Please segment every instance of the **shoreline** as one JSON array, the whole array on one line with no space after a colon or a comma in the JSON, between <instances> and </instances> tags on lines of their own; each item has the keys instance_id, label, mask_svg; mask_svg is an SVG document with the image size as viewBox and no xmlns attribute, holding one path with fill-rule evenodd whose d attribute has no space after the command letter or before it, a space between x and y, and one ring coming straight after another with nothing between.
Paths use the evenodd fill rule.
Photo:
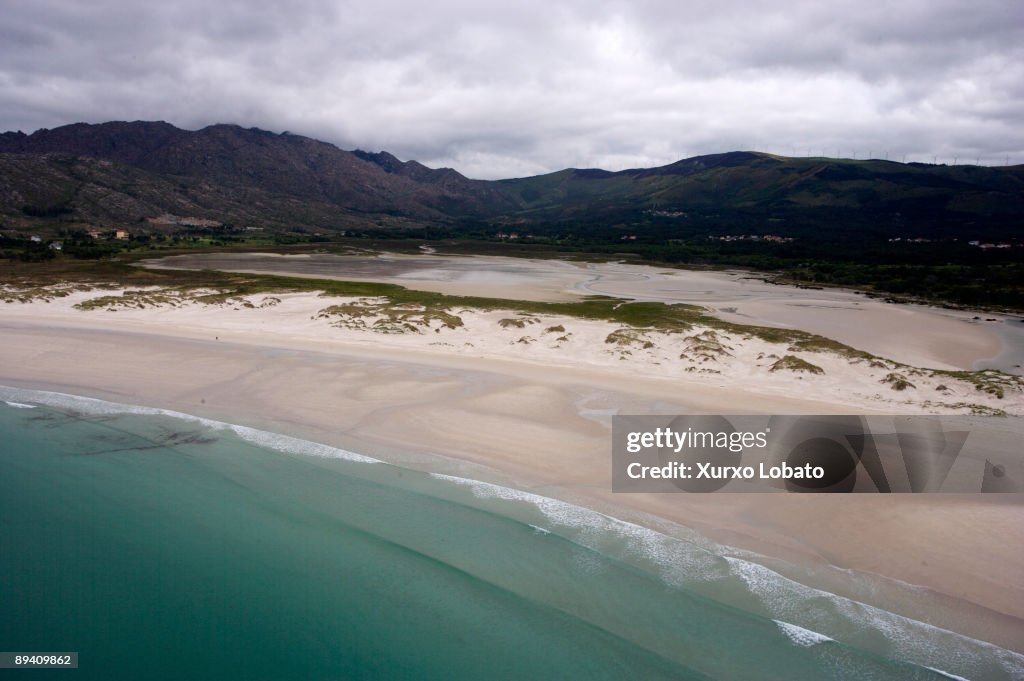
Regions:
<instances>
[{"instance_id":1,"label":"shoreline","mask_svg":"<svg viewBox=\"0 0 1024 681\"><path fill-rule=\"evenodd\" d=\"M480 465L467 469L464 462L432 455L397 460L378 451L371 454L308 439L298 434L283 433L200 414L156 406L124 403L105 398L61 392L58 386L0 385L0 390L10 389L45 395L16 395L21 399L61 411L73 408L84 399L103 403L85 408L88 414L121 414L129 416L164 416L218 430L227 429L243 439L289 455L342 460L353 463L389 465L421 472L458 485L500 491L483 497L516 499L539 505L543 513L549 502L582 512L588 517L601 518L601 526L608 522L642 532L654 531L669 541L679 540L700 546L718 556L767 568L784 580L795 579L799 589L821 590L826 597L848 599L907 619L911 623L928 626L1023 655L1016 633L1024 626L1023 620L926 587L930 603L903 603L901 608L882 598L875 591L906 597L907 593L920 595L921 587L884 574L840 567L827 562L821 555L763 538L744 537L732 528L703 526L699 523L686 524L646 509L644 504L623 503L622 497L638 495L616 495L618 503L593 496L542 491L508 476L504 471ZM714 494L728 506L748 501L755 495ZM830 495L794 495L807 499L829 505ZM4 400L12 408L31 408L35 405ZM857 588L851 588L837 580L854 580ZM653 495L672 498L676 495Z\"/></svg>"},{"instance_id":2,"label":"shoreline","mask_svg":"<svg viewBox=\"0 0 1024 681\"><path fill-rule=\"evenodd\" d=\"M930 589L943 604L937 625L1019 651L1024 632L1024 584L1014 570L1013 542L993 542L994 535L1014 536L1024 515L1022 501L960 496L896 495L892 497L789 495L614 495L609 488L610 413L860 413L893 413L890 404L868 410L826 399L746 391L699 381L685 382L634 373L625 381L621 371L589 365L531 363L518 358L483 358L374 342L358 343L298 333L294 328L224 327L225 310L140 310L133 314L78 311L66 301L0 307L0 322L6 341L0 352L0 384L62 392L183 412L323 443L404 466L491 482L559 499L649 527L666 522L691 529L719 543L796 564L849 570ZM216 327L194 325L193 313L221 320ZM281 323L278 307L250 313Z\"/></svg>"},{"instance_id":3,"label":"shoreline","mask_svg":"<svg viewBox=\"0 0 1024 681\"><path fill-rule=\"evenodd\" d=\"M664 521L640 522L598 509L483 480L423 470L444 487L436 491L441 497L527 524L538 534L552 533L613 560L619 560L686 592L709 598L727 607L738 607L755 617L769 618L785 632L794 631L820 642L835 640L841 645L853 645L871 654L876 629L888 642L881 646L889 660L930 668L958 669L961 664L991 663L993 671L1024 669L1024 656L995 636L979 637L961 627L953 630L935 622L934 612L952 608L962 613L964 603L943 603L935 610L925 601L915 612L844 595L812 580L793 580L792 567L771 558L719 544L681 525L675 528L685 533L671 532ZM156 408L93 400L63 393L40 394L31 388L9 390L0 385L4 401L15 407L29 406L8 401L19 398L63 413L137 417L159 416L194 423L218 431L226 430L257 446L278 451L289 457L323 459L328 469L336 469L333 459L346 471L350 465L385 465L389 462L262 430L255 430L191 414ZM786 600L778 601L774 587L785 593L825 619L796 614ZM723 579L734 581L738 579L747 584L737 592L719 592L714 585ZM845 571L834 571L839 579L855 579L862 587L865 576ZM944 661L934 660L933 646L940 643L950 652ZM920 601L921 591L900 584L898 589ZM878 580L882 590L893 591L894 582ZM764 601L761 607L750 608L749 595ZM472 500L468 500L456 488L472 490ZM402 479L401 468L385 473ZM844 631L858 643L843 643ZM539 512L545 520L538 525L532 516ZM684 565L701 568L702 572L682 569ZM765 579L776 585L766 590ZM755 584L746 580L757 574ZM625 547L617 542L628 538Z\"/></svg>"}]
</instances>

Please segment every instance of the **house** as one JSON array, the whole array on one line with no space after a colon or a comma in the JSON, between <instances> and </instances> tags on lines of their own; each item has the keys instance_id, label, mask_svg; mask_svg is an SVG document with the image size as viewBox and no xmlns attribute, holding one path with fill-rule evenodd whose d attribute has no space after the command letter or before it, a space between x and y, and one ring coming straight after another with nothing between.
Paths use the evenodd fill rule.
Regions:
<instances>
[{"instance_id":1,"label":"house","mask_svg":"<svg viewBox=\"0 0 1024 681\"><path fill-rule=\"evenodd\" d=\"M54 241L49 244L49 248L52 250L57 251L61 251L62 249L62 242L56 241Z\"/></svg>"},{"instance_id":2,"label":"house","mask_svg":"<svg viewBox=\"0 0 1024 681\"><path fill-rule=\"evenodd\" d=\"M114 238L120 240L125 240L129 239L129 231L122 229L117 229L114 233Z\"/></svg>"},{"instance_id":3,"label":"house","mask_svg":"<svg viewBox=\"0 0 1024 681\"><path fill-rule=\"evenodd\" d=\"M37 243L41 243L42 241L41 237L37 235L32 235L30 238L31 241Z\"/></svg>"}]
</instances>

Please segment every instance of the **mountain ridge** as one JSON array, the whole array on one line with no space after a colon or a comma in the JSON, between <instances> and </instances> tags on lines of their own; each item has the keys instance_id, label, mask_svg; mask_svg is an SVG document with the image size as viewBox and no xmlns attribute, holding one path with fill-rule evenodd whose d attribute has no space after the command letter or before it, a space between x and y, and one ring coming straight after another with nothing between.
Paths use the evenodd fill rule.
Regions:
<instances>
[{"instance_id":1,"label":"mountain ridge","mask_svg":"<svg viewBox=\"0 0 1024 681\"><path fill-rule=\"evenodd\" d=\"M501 200L482 182L467 179L452 170L434 171L420 165L396 174L369 160L325 142L289 133L276 133L229 124L215 124L196 131L181 130L164 122L136 122L68 125L27 135L20 133L0 133L0 153L38 156L47 154L102 159L159 175L195 178L226 187L250 187L267 193L334 205L343 210L364 213L399 213L422 219L437 219L481 213L484 200Z\"/></svg>"},{"instance_id":2,"label":"mountain ridge","mask_svg":"<svg viewBox=\"0 0 1024 681\"><path fill-rule=\"evenodd\" d=\"M135 224L150 214L186 211L225 223L265 225L279 230L342 229L352 225L416 224L442 227L476 222L525 225L551 231L589 225L641 225L673 217L675 224L661 224L656 234L667 237L703 230L783 231L831 224L850 233L865 229L893 235L910 229L948 236L967 226L991 231L1019 230L1024 224L1024 167L939 166L874 160L782 157L752 150L690 157L663 166L615 171L569 168L538 176L487 181L470 179L450 168L431 169L415 160L402 161L389 152L348 151L311 137L218 123L191 132L162 121L111 122L97 124L77 123L31 133L0 133L0 214L15 227L43 219L90 224Z\"/></svg>"}]
</instances>

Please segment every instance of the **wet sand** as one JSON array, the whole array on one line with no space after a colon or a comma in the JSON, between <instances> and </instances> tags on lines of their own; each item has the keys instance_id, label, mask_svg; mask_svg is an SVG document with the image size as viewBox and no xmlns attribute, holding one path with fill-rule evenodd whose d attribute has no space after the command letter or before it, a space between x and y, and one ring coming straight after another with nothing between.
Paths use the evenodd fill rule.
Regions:
<instances>
[{"instance_id":1,"label":"wet sand","mask_svg":"<svg viewBox=\"0 0 1024 681\"><path fill-rule=\"evenodd\" d=\"M577 298L576 285L588 276L584 265L565 261L504 258L385 254L377 256L343 256L324 254L283 255L260 253L215 253L209 254L174 256L143 262L148 266L181 269L210 269L246 273L271 273L310 278L398 284L412 289L464 296L476 296L536 301L563 301Z\"/></svg>"},{"instance_id":2,"label":"wet sand","mask_svg":"<svg viewBox=\"0 0 1024 681\"><path fill-rule=\"evenodd\" d=\"M856 348L914 366L944 369L998 368L1009 373L1022 374L1021 359L1024 355L1024 334L1005 327L1014 323L1001 315L983 315L918 305L891 304L843 289L814 290L770 284L750 273L735 272L676 270L618 263L583 263L484 256L384 255L374 257L319 254L294 256L266 254L203 254L165 258L148 264L185 269L207 268L241 272L289 274L298 276L393 283L416 289L459 295L473 295L528 300L569 300L579 296L597 294L644 301L700 304L725 321L804 330L828 337Z\"/></svg>"}]
</instances>

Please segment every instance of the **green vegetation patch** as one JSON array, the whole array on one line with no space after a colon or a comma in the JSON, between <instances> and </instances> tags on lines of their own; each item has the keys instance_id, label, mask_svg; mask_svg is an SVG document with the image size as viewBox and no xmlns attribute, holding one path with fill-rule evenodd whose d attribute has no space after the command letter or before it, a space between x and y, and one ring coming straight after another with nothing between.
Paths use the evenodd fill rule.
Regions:
<instances>
[{"instance_id":1,"label":"green vegetation patch","mask_svg":"<svg viewBox=\"0 0 1024 681\"><path fill-rule=\"evenodd\" d=\"M799 372L804 372L812 374L825 374L822 368L794 355L785 355L774 363L769 370L771 372L786 371Z\"/></svg>"},{"instance_id":2,"label":"green vegetation patch","mask_svg":"<svg viewBox=\"0 0 1024 681\"><path fill-rule=\"evenodd\" d=\"M993 369L987 369L979 371L961 371L933 370L933 375L947 376L954 379L964 381L975 386L976 390L993 396L999 399L1004 399L1006 392L1011 391L1019 392L1024 391L1024 377L1007 374Z\"/></svg>"},{"instance_id":3,"label":"green vegetation patch","mask_svg":"<svg viewBox=\"0 0 1024 681\"><path fill-rule=\"evenodd\" d=\"M100 309L110 311L121 309L143 309L151 307L180 307L196 297L177 289L149 289L147 290L127 290L118 295L107 295L89 299L76 304L74 308L82 310L95 310Z\"/></svg>"},{"instance_id":4,"label":"green vegetation patch","mask_svg":"<svg viewBox=\"0 0 1024 681\"><path fill-rule=\"evenodd\" d=\"M684 340L685 350L680 359L694 358L699 359L703 362L716 361L722 357L731 357L732 347L723 343L715 331L710 329L688 337Z\"/></svg>"},{"instance_id":5,"label":"green vegetation patch","mask_svg":"<svg viewBox=\"0 0 1024 681\"><path fill-rule=\"evenodd\" d=\"M539 323L539 319L533 317L523 316L525 317L513 318L506 318L499 320L498 324L503 328L516 328L520 329L524 328L528 325Z\"/></svg>"},{"instance_id":6,"label":"green vegetation patch","mask_svg":"<svg viewBox=\"0 0 1024 681\"><path fill-rule=\"evenodd\" d=\"M454 329L464 326L462 318L443 308L434 308L406 303L394 303L387 299L373 298L363 298L352 302L329 306L319 311L315 318L330 320L332 325L341 328L357 329L389 334L408 333L422 333L431 329L439 332L441 328Z\"/></svg>"},{"instance_id":7,"label":"green vegetation patch","mask_svg":"<svg viewBox=\"0 0 1024 681\"><path fill-rule=\"evenodd\" d=\"M181 307L190 303L229 306L239 309L258 309L275 306L281 302L280 298L273 296L265 296L256 303L245 297L235 295L229 291L210 291L206 289L191 289L184 287L129 289L118 295L106 295L88 299L76 304L75 308L81 310L100 310L115 311L119 309L144 309L152 307Z\"/></svg>"},{"instance_id":8,"label":"green vegetation patch","mask_svg":"<svg viewBox=\"0 0 1024 681\"><path fill-rule=\"evenodd\" d=\"M622 348L626 348L636 346L645 349L652 349L656 345L646 337L643 331L632 328L621 328L614 331L607 336L605 340L605 344L612 344Z\"/></svg>"},{"instance_id":9,"label":"green vegetation patch","mask_svg":"<svg viewBox=\"0 0 1024 681\"><path fill-rule=\"evenodd\" d=\"M26 286L8 285L0 286L0 301L7 303L28 303L36 301L49 302L57 298L68 297L72 292L89 290L93 287L83 284L64 284L52 286Z\"/></svg>"},{"instance_id":10,"label":"green vegetation patch","mask_svg":"<svg viewBox=\"0 0 1024 681\"><path fill-rule=\"evenodd\" d=\"M807 336L791 342L789 351L794 352L804 351L811 352L821 352L832 353L850 358L869 360L873 359L873 355L831 339L815 335L807 334Z\"/></svg>"},{"instance_id":11,"label":"green vegetation patch","mask_svg":"<svg viewBox=\"0 0 1024 681\"><path fill-rule=\"evenodd\" d=\"M896 391L903 391L909 388L916 388L916 386L912 383L903 375L897 372L893 372L886 375L886 376L879 382L889 384L892 389Z\"/></svg>"}]
</instances>

